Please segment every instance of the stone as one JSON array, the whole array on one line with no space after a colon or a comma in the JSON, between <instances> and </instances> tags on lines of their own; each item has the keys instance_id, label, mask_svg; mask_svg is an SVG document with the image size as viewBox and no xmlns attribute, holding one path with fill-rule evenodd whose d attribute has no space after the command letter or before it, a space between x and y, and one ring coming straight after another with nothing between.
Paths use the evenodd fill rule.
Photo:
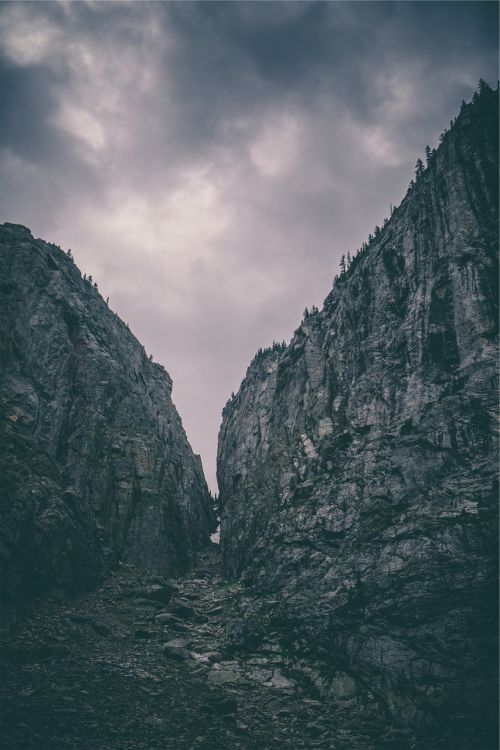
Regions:
<instances>
[{"instance_id":1,"label":"stone","mask_svg":"<svg viewBox=\"0 0 500 750\"><path fill-rule=\"evenodd\" d=\"M273 675L269 681L265 683L267 686L279 689L293 690L296 686L296 682L287 678L281 673L277 670L274 670Z\"/></svg>"},{"instance_id":2,"label":"stone","mask_svg":"<svg viewBox=\"0 0 500 750\"><path fill-rule=\"evenodd\" d=\"M206 654L202 654L192 651L191 651L189 655L195 661L201 664L209 664L210 660Z\"/></svg>"},{"instance_id":3,"label":"stone","mask_svg":"<svg viewBox=\"0 0 500 750\"><path fill-rule=\"evenodd\" d=\"M169 609L173 614L179 618L184 619L192 619L194 615L194 611L192 606L185 602L177 598L170 600Z\"/></svg>"},{"instance_id":4,"label":"stone","mask_svg":"<svg viewBox=\"0 0 500 750\"><path fill-rule=\"evenodd\" d=\"M173 639L167 642L162 645L162 650L164 654L175 660L183 661L190 658L189 646L190 646L193 640L186 638L176 638L178 639Z\"/></svg>"},{"instance_id":5,"label":"stone","mask_svg":"<svg viewBox=\"0 0 500 750\"><path fill-rule=\"evenodd\" d=\"M331 685L331 690L335 699L338 700L349 700L355 696L357 692L357 687L355 681L348 675L344 673L338 673L333 679Z\"/></svg>"},{"instance_id":6,"label":"stone","mask_svg":"<svg viewBox=\"0 0 500 750\"><path fill-rule=\"evenodd\" d=\"M222 669L220 670L213 670L208 673L208 682L219 685L233 683L245 684L248 681L243 677L241 673L230 669Z\"/></svg>"},{"instance_id":7,"label":"stone","mask_svg":"<svg viewBox=\"0 0 500 750\"><path fill-rule=\"evenodd\" d=\"M245 672L246 677L252 681L258 682L263 684L265 683L269 683L273 676L273 671L264 669L253 668Z\"/></svg>"},{"instance_id":8,"label":"stone","mask_svg":"<svg viewBox=\"0 0 500 750\"><path fill-rule=\"evenodd\" d=\"M154 584L142 592L142 597L165 604L168 604L172 596L176 592L176 588L165 584Z\"/></svg>"},{"instance_id":9,"label":"stone","mask_svg":"<svg viewBox=\"0 0 500 750\"><path fill-rule=\"evenodd\" d=\"M108 306L93 285L83 278L73 259L56 246L34 238L27 228L7 223L0 226L0 335L2 343L2 371L0 399L7 412L0 425L0 471L9 502L2 504L0 543L4 552L2 583L2 608L42 595L75 593L92 587L120 560L166 576L187 570L196 552L208 544L217 524L199 456L194 455L171 397L172 381L166 370L151 359L123 321ZM145 595L167 602L169 591L162 586L151 586Z\"/></svg>"},{"instance_id":10,"label":"stone","mask_svg":"<svg viewBox=\"0 0 500 750\"><path fill-rule=\"evenodd\" d=\"M233 715L237 712L238 704L237 699L231 696L217 694L212 696L210 703L210 710L222 715Z\"/></svg>"},{"instance_id":11,"label":"stone","mask_svg":"<svg viewBox=\"0 0 500 750\"><path fill-rule=\"evenodd\" d=\"M169 612L161 612L153 617L156 623L171 625L169 624L179 624L179 620L176 616Z\"/></svg>"},{"instance_id":12,"label":"stone","mask_svg":"<svg viewBox=\"0 0 500 750\"><path fill-rule=\"evenodd\" d=\"M395 738L407 730L412 738L404 746L479 748L496 746L497 694L498 593L496 572L498 515L498 435L493 421L498 411L498 288L498 92L487 91L463 109L422 174L384 225L332 287L321 310L315 310L299 324L289 344L260 351L250 365L238 391L225 406L219 437L217 468L221 514L221 545L226 575L241 582L246 598L229 618L228 632L235 649L255 649L268 633L309 664L303 675L324 701L342 709L342 731L355 733L364 721L380 727L381 715ZM484 712L465 703L464 693L483 696Z\"/></svg>"},{"instance_id":13,"label":"stone","mask_svg":"<svg viewBox=\"0 0 500 750\"><path fill-rule=\"evenodd\" d=\"M210 662L215 663L213 662L218 662L222 659L222 654L218 651L206 651L208 652L204 652L204 654Z\"/></svg>"}]
</instances>

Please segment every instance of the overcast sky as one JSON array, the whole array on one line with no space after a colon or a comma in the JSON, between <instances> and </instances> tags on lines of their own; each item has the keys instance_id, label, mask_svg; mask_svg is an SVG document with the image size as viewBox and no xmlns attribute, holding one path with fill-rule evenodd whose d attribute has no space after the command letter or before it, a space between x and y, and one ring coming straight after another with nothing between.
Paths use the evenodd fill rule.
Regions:
<instances>
[{"instance_id":1,"label":"overcast sky","mask_svg":"<svg viewBox=\"0 0 500 750\"><path fill-rule=\"evenodd\" d=\"M174 379L173 396L194 450L201 453L208 482L215 489L215 451L222 406L238 386L257 347L291 337L306 306L323 304L342 253L355 250L404 195L417 157L423 155L426 144L437 145L439 133L457 113L462 98L469 100L480 76L495 84L498 70L497 2L287 2L181 3L16 2L0 4L0 220L25 224L38 236L72 250L81 271L92 274L111 306Z\"/></svg>"}]
</instances>

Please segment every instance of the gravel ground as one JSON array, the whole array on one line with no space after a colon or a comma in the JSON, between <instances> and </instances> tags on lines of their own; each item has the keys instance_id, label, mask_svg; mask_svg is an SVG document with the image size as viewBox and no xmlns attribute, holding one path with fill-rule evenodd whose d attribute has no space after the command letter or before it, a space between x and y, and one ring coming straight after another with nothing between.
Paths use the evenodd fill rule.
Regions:
<instances>
[{"instance_id":1,"label":"gravel ground","mask_svg":"<svg viewBox=\"0 0 500 750\"><path fill-rule=\"evenodd\" d=\"M235 653L228 639L226 625L231 619L241 594L239 585L226 582L220 572L220 551L216 544L201 555L197 565L185 579L167 580L147 575L130 566L123 566L98 589L68 603L48 602L35 607L3 637L2 719L1 750L177 750L201 748L259 748L352 748L359 744L354 737L335 733L335 721L309 683L301 681L280 644L266 637L253 652ZM371 745L360 738L360 747L367 748Z\"/></svg>"}]
</instances>

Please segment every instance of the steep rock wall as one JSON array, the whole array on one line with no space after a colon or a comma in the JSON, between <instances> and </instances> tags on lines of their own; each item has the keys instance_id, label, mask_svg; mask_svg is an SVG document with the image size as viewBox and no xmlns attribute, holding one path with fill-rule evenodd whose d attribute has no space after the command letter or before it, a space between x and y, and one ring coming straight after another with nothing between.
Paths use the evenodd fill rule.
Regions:
<instances>
[{"instance_id":1,"label":"steep rock wall","mask_svg":"<svg viewBox=\"0 0 500 750\"><path fill-rule=\"evenodd\" d=\"M149 360L143 348L120 319L108 307L92 284L84 280L72 259L55 246L33 238L27 228L6 223L0 227L0 426L2 587L5 605L49 591L79 590L96 582L105 567L122 560L166 574L186 569L194 551L207 543L215 522L199 456L193 454L171 398L171 378L161 366Z\"/></svg>"},{"instance_id":2,"label":"steep rock wall","mask_svg":"<svg viewBox=\"0 0 500 750\"><path fill-rule=\"evenodd\" d=\"M489 91L465 108L418 180L380 234L335 285L322 310L304 319L285 351L268 351L255 358L236 396L225 406L219 439L218 470L221 509L221 542L227 574L241 577L249 591L234 626L235 644L244 647L271 629L279 633L292 654L317 664L314 673L319 690L336 704L344 727L372 720L365 747L487 748L495 746L496 677L497 399L498 145L498 93Z\"/></svg>"}]
</instances>

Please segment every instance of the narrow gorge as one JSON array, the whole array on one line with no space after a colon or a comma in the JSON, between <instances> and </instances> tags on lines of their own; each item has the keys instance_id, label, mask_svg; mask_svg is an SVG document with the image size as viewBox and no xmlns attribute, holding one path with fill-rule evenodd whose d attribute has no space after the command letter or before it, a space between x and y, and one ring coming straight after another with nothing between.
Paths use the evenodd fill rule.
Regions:
<instances>
[{"instance_id":1,"label":"narrow gorge","mask_svg":"<svg viewBox=\"0 0 500 750\"><path fill-rule=\"evenodd\" d=\"M25 227L7 223L0 227L0 423L2 598L2 750L296 750L496 750L497 742L498 628L498 448L496 431L498 374L498 92L488 88L465 105L398 207L334 282L321 310L307 312L289 344L258 351L239 389L223 409L217 458L221 544L209 541L218 523L199 457L193 453L171 398L172 382L103 299L91 278L83 278L70 254L33 236Z\"/></svg>"}]
</instances>

